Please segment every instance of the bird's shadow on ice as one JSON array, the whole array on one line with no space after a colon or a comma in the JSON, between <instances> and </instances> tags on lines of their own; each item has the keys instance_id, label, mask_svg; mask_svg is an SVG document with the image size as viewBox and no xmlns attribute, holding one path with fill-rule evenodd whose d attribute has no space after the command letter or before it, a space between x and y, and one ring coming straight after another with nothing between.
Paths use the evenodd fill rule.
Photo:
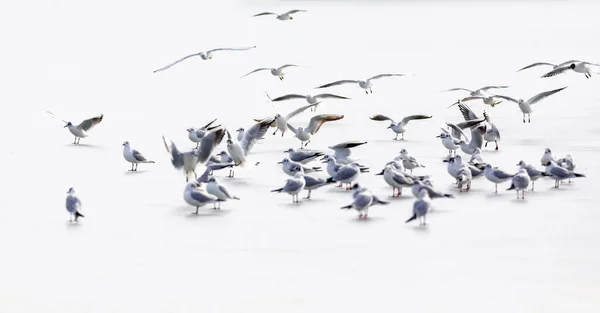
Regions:
<instances>
[{"instance_id":1,"label":"bird's shadow on ice","mask_svg":"<svg viewBox=\"0 0 600 313\"><path fill-rule=\"evenodd\" d=\"M186 218L198 218L211 217L215 217L224 216L230 213L230 211L228 210L215 210L212 208L208 208L203 210L201 208L198 212L198 214L195 214L195 210L190 213L186 214Z\"/></svg>"},{"instance_id":2,"label":"bird's shadow on ice","mask_svg":"<svg viewBox=\"0 0 600 313\"><path fill-rule=\"evenodd\" d=\"M417 233L423 234L427 234L429 231L429 224L422 225L418 222L408 227Z\"/></svg>"},{"instance_id":3,"label":"bird's shadow on ice","mask_svg":"<svg viewBox=\"0 0 600 313\"><path fill-rule=\"evenodd\" d=\"M65 147L77 147L86 148L99 149L103 148L103 146L88 144L74 144L70 143L72 144L66 144Z\"/></svg>"},{"instance_id":4,"label":"bird's shadow on ice","mask_svg":"<svg viewBox=\"0 0 600 313\"><path fill-rule=\"evenodd\" d=\"M149 171L144 170L134 171L128 170L124 172L124 175L131 175L140 174L148 172Z\"/></svg>"},{"instance_id":5,"label":"bird's shadow on ice","mask_svg":"<svg viewBox=\"0 0 600 313\"><path fill-rule=\"evenodd\" d=\"M79 228L80 224L79 222L71 222L67 220L65 223L67 230L71 231L75 231Z\"/></svg>"},{"instance_id":6,"label":"bird's shadow on ice","mask_svg":"<svg viewBox=\"0 0 600 313\"><path fill-rule=\"evenodd\" d=\"M373 217L369 216L366 218L360 218L357 216L349 220L352 222L358 223L360 224L365 223L367 224L384 220L384 218L380 217Z\"/></svg>"}]
</instances>

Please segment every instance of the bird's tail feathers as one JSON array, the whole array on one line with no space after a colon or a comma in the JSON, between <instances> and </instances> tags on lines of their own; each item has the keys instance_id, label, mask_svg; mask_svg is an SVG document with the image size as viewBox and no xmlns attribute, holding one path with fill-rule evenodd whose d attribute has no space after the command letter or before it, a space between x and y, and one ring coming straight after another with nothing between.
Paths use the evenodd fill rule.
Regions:
<instances>
[{"instance_id":1,"label":"bird's tail feathers","mask_svg":"<svg viewBox=\"0 0 600 313\"><path fill-rule=\"evenodd\" d=\"M447 198L454 198L454 195L450 194L444 194L443 196Z\"/></svg>"},{"instance_id":2,"label":"bird's tail feathers","mask_svg":"<svg viewBox=\"0 0 600 313\"><path fill-rule=\"evenodd\" d=\"M412 221L416 219L417 217L416 213L415 215L414 213L409 219L404 222L407 223Z\"/></svg>"},{"instance_id":3,"label":"bird's tail feathers","mask_svg":"<svg viewBox=\"0 0 600 313\"><path fill-rule=\"evenodd\" d=\"M332 178L334 177L329 177L326 182L329 183L333 183L336 181Z\"/></svg>"},{"instance_id":4,"label":"bird's tail feathers","mask_svg":"<svg viewBox=\"0 0 600 313\"><path fill-rule=\"evenodd\" d=\"M575 177L586 177L585 174L575 173L573 173Z\"/></svg>"},{"instance_id":5,"label":"bird's tail feathers","mask_svg":"<svg viewBox=\"0 0 600 313\"><path fill-rule=\"evenodd\" d=\"M350 205L347 205L340 208L341 209L348 209L352 208L352 207L351 203Z\"/></svg>"},{"instance_id":6,"label":"bird's tail feathers","mask_svg":"<svg viewBox=\"0 0 600 313\"><path fill-rule=\"evenodd\" d=\"M284 189L282 188L278 188L280 189L271 190L271 192L278 192L278 193L282 191Z\"/></svg>"},{"instance_id":7,"label":"bird's tail feathers","mask_svg":"<svg viewBox=\"0 0 600 313\"><path fill-rule=\"evenodd\" d=\"M510 184L512 185L506 190L514 190L515 189L515 185L514 184Z\"/></svg>"},{"instance_id":8,"label":"bird's tail feathers","mask_svg":"<svg viewBox=\"0 0 600 313\"><path fill-rule=\"evenodd\" d=\"M77 218L82 217L86 217L84 215L77 211L75 213L75 217Z\"/></svg>"}]
</instances>

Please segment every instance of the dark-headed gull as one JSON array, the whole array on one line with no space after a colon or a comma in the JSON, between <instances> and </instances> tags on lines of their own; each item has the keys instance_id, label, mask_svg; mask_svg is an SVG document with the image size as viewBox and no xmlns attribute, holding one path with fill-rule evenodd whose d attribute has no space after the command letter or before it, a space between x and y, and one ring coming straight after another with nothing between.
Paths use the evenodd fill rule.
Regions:
<instances>
[{"instance_id":1,"label":"dark-headed gull","mask_svg":"<svg viewBox=\"0 0 600 313\"><path fill-rule=\"evenodd\" d=\"M424 114L406 116L396 123L392 118L379 114L377 114L370 117L371 120L378 121L390 121L391 123L387 128L390 129L396 134L394 140L398 140L398 135L400 134L402 135L401 139L404 140L404 134L406 131L408 123L412 120L417 120L428 119L432 117L431 115L422 115Z\"/></svg>"},{"instance_id":2,"label":"dark-headed gull","mask_svg":"<svg viewBox=\"0 0 600 313\"><path fill-rule=\"evenodd\" d=\"M515 190L517 193L517 199L519 199L519 191L523 192L522 193L522 199L524 199L525 191L527 190L530 180L530 178L525 168L520 168L518 173L512 177L512 179L511 186L506 190Z\"/></svg>"},{"instance_id":3,"label":"dark-headed gull","mask_svg":"<svg viewBox=\"0 0 600 313\"><path fill-rule=\"evenodd\" d=\"M275 192L279 193L284 192L292 195L293 199L293 203L299 203L298 195L304 188L306 183L301 172L296 172L294 177L287 179L285 184L282 188L271 190L271 192Z\"/></svg>"},{"instance_id":4,"label":"dark-headed gull","mask_svg":"<svg viewBox=\"0 0 600 313\"><path fill-rule=\"evenodd\" d=\"M274 98L270 98L269 94L265 93L269 99L269 100L273 102L277 102L295 99L304 99L310 104L316 104L316 106L310 110L314 111L320 103L322 99L340 99L347 100L351 98L328 93L325 93L313 95L309 94L305 95L297 94L289 94Z\"/></svg>"},{"instance_id":5,"label":"dark-headed gull","mask_svg":"<svg viewBox=\"0 0 600 313\"><path fill-rule=\"evenodd\" d=\"M246 74L239 78L243 78L251 74L261 71L270 71L271 75L275 76L282 80L284 79L285 74L283 70L286 68L291 67L299 67L299 65L290 64L286 64L276 68L258 68Z\"/></svg>"},{"instance_id":6,"label":"dark-headed gull","mask_svg":"<svg viewBox=\"0 0 600 313\"><path fill-rule=\"evenodd\" d=\"M254 146L258 140L264 136L273 121L267 120L256 123L245 132L244 133L241 141L234 141L229 131L226 131L228 137L227 142L227 149L229 154L233 160L236 166L244 166L247 161L247 157Z\"/></svg>"},{"instance_id":7,"label":"dark-headed gull","mask_svg":"<svg viewBox=\"0 0 600 313\"><path fill-rule=\"evenodd\" d=\"M569 70L571 70L577 73L583 73L587 79L591 78L592 73L598 73L599 68L600 64L598 64L587 62L574 62L567 66L562 66L555 69L541 76L543 78L552 77L556 75L564 73Z\"/></svg>"},{"instance_id":8,"label":"dark-headed gull","mask_svg":"<svg viewBox=\"0 0 600 313\"><path fill-rule=\"evenodd\" d=\"M221 202L231 199L239 200L239 198L231 194L227 188L219 183L215 177L210 177L206 186L206 191L211 194L217 197L220 201L214 203L214 209L219 209L220 211L221 206Z\"/></svg>"},{"instance_id":9,"label":"dark-headed gull","mask_svg":"<svg viewBox=\"0 0 600 313\"><path fill-rule=\"evenodd\" d=\"M283 137L287 129L287 125L288 121L297 115L303 112L307 109L312 108L319 104L319 102L303 106L291 112L284 116L278 113L272 118L254 119L255 122L259 122L264 121L269 119L272 120L270 127L277 127L273 135L276 135L277 131L280 131L282 136Z\"/></svg>"},{"instance_id":10,"label":"dark-headed gull","mask_svg":"<svg viewBox=\"0 0 600 313\"><path fill-rule=\"evenodd\" d=\"M426 216L429 211L431 207L431 199L427 189L421 189L418 194L417 199L414 201L413 206L412 215L405 223L411 222L416 219L420 219L420 225L426 225Z\"/></svg>"},{"instance_id":11,"label":"dark-headed gull","mask_svg":"<svg viewBox=\"0 0 600 313\"><path fill-rule=\"evenodd\" d=\"M574 60L570 60L559 64L554 64L546 62L539 62L533 63L518 70L516 71L518 72L527 69L539 66L550 66L554 69L569 65L572 63L579 62L581 61Z\"/></svg>"},{"instance_id":12,"label":"dark-headed gull","mask_svg":"<svg viewBox=\"0 0 600 313\"><path fill-rule=\"evenodd\" d=\"M486 164L484 168L484 176L491 182L495 184L495 193L499 192L498 191L497 186L500 183L506 182L507 181L515 176L515 174L511 174L504 171L500 169L492 167L492 165L490 164Z\"/></svg>"},{"instance_id":13,"label":"dark-headed gull","mask_svg":"<svg viewBox=\"0 0 600 313\"><path fill-rule=\"evenodd\" d=\"M301 142L301 149L309 143L312 136L315 135L324 123L338 120L342 119L345 115L331 114L321 114L312 117L307 128L300 127L296 128L289 123L287 123L287 126L295 135Z\"/></svg>"},{"instance_id":14,"label":"dark-headed gull","mask_svg":"<svg viewBox=\"0 0 600 313\"><path fill-rule=\"evenodd\" d=\"M196 128L192 127L187 129L188 134L188 138L193 142L197 144L196 148L198 147L203 137L209 132L220 127L220 125L214 126L210 126L217 120L215 119L213 120L207 124L199 128Z\"/></svg>"},{"instance_id":15,"label":"dark-headed gull","mask_svg":"<svg viewBox=\"0 0 600 313\"><path fill-rule=\"evenodd\" d=\"M386 77L403 76L405 76L405 74L380 74L375 76L374 76L365 80L341 80L326 84L316 87L317 89L330 87L333 86L352 83L353 84L358 84L359 87L365 90L365 93L369 94L370 92L372 95L372 82L370 81Z\"/></svg>"},{"instance_id":16,"label":"dark-headed gull","mask_svg":"<svg viewBox=\"0 0 600 313\"><path fill-rule=\"evenodd\" d=\"M187 184L184 190L184 194L183 196L185 201L190 205L196 207L196 211L192 214L198 214L199 207L203 206L210 203L218 202L222 201L217 197L209 193L203 188L198 187L203 187L201 183L195 181Z\"/></svg>"},{"instance_id":17,"label":"dark-headed gull","mask_svg":"<svg viewBox=\"0 0 600 313\"><path fill-rule=\"evenodd\" d=\"M528 122L530 122L530 114L532 110L531 106L536 103L549 96L559 92L563 90L568 87L565 87L543 92L536 95L530 98L526 101L522 99L517 99L506 96L500 95L495 96L518 104L520 109L523 114L523 123L525 123L525 115L529 116L528 117Z\"/></svg>"}]
</instances>

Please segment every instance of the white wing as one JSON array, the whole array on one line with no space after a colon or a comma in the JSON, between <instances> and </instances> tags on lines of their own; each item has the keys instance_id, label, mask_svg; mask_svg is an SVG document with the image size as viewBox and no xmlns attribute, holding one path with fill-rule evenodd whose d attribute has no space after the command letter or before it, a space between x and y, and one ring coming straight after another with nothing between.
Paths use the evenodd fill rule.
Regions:
<instances>
[{"instance_id":1,"label":"white wing","mask_svg":"<svg viewBox=\"0 0 600 313\"><path fill-rule=\"evenodd\" d=\"M320 114L322 115L317 115L311 118L311 119L307 128L308 132L313 135L318 132L318 131L322 125L326 122L338 120L343 118L344 116L345 115L329 114Z\"/></svg>"},{"instance_id":2,"label":"white wing","mask_svg":"<svg viewBox=\"0 0 600 313\"><path fill-rule=\"evenodd\" d=\"M270 70L270 68L260 68L256 69L246 74L239 78L242 78L247 76L253 73L260 71L266 70Z\"/></svg>"},{"instance_id":3,"label":"white wing","mask_svg":"<svg viewBox=\"0 0 600 313\"><path fill-rule=\"evenodd\" d=\"M375 76L374 76L368 79L368 81L377 79L385 77L401 76L405 76L405 74L380 74Z\"/></svg>"},{"instance_id":4,"label":"white wing","mask_svg":"<svg viewBox=\"0 0 600 313\"><path fill-rule=\"evenodd\" d=\"M285 117L286 121L292 118L298 114L306 110L307 109L317 105L321 103L319 102L317 103L304 106L303 106L291 112L287 115Z\"/></svg>"},{"instance_id":5,"label":"white wing","mask_svg":"<svg viewBox=\"0 0 600 313\"><path fill-rule=\"evenodd\" d=\"M241 146L244 151L245 155L248 155L250 151L256 142L265 135L272 122L271 120L264 120L255 124L246 131L240 143Z\"/></svg>"},{"instance_id":6,"label":"white wing","mask_svg":"<svg viewBox=\"0 0 600 313\"><path fill-rule=\"evenodd\" d=\"M172 63L154 71L154 73L158 72L163 71L181 62L187 59L195 56L199 56L202 52L198 52L198 53L191 54L184 57Z\"/></svg>"},{"instance_id":7,"label":"white wing","mask_svg":"<svg viewBox=\"0 0 600 313\"><path fill-rule=\"evenodd\" d=\"M250 47L232 48L218 48L207 51L207 53L210 53L218 51L243 51L251 49L256 48L256 46L252 46Z\"/></svg>"},{"instance_id":8,"label":"white wing","mask_svg":"<svg viewBox=\"0 0 600 313\"><path fill-rule=\"evenodd\" d=\"M527 101L528 104L531 105L536 103L547 97L563 90L568 87L565 86L565 87L540 93L540 94L534 96L528 100Z\"/></svg>"}]
</instances>

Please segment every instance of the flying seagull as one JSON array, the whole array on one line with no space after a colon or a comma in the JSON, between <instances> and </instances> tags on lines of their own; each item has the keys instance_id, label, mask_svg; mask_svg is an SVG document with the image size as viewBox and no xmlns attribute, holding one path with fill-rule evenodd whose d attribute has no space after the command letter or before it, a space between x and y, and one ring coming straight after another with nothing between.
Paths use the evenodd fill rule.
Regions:
<instances>
[{"instance_id":1,"label":"flying seagull","mask_svg":"<svg viewBox=\"0 0 600 313\"><path fill-rule=\"evenodd\" d=\"M285 72L284 74L283 69L290 67L299 67L299 65L290 64L286 64L277 68L259 68L252 71L246 74L239 78L243 78L249 75L257 72L262 71L269 70L272 75L277 77L281 80L285 79L284 78Z\"/></svg>"},{"instance_id":2,"label":"flying seagull","mask_svg":"<svg viewBox=\"0 0 600 313\"><path fill-rule=\"evenodd\" d=\"M351 83L358 84L361 88L365 90L365 93L369 94L370 92L372 95L372 88L371 90L372 85L371 81L377 79L379 79L385 77L401 76L405 76L405 74L380 74L375 76L374 76L365 80L343 80L337 81L316 87L316 89L325 88L338 85Z\"/></svg>"},{"instance_id":3,"label":"flying seagull","mask_svg":"<svg viewBox=\"0 0 600 313\"><path fill-rule=\"evenodd\" d=\"M283 21L288 20L292 20L293 18L292 14L294 14L300 12L308 12L305 10L293 9L295 10L291 10L282 14L272 13L274 12L264 12L253 15L253 17L263 16L270 15L276 15L276 19Z\"/></svg>"},{"instance_id":4,"label":"flying seagull","mask_svg":"<svg viewBox=\"0 0 600 313\"><path fill-rule=\"evenodd\" d=\"M311 95L289 94L272 99L267 93L265 93L269 100L273 102L277 102L282 101L296 99L304 99L310 104L318 104L321 102L320 99L342 99L347 100L351 98L328 93L319 94L315 95ZM314 109L315 111L317 106L315 106ZM310 110L313 111L313 108Z\"/></svg>"},{"instance_id":5,"label":"flying seagull","mask_svg":"<svg viewBox=\"0 0 600 313\"><path fill-rule=\"evenodd\" d=\"M218 48L206 51L204 51L188 55L172 63L154 71L154 73L166 70L167 69L187 59L195 56L199 56L201 59L205 60L212 59L213 57L213 53L219 51L243 51L251 49L256 48L256 46L251 46L253 47L230 48Z\"/></svg>"},{"instance_id":6,"label":"flying seagull","mask_svg":"<svg viewBox=\"0 0 600 313\"><path fill-rule=\"evenodd\" d=\"M413 115L407 116L398 122L395 122L393 119L381 114L377 114L370 117L371 120L378 121L384 121L388 120L392 123L387 127L396 133L394 140L398 140L398 135L402 133L402 140L404 140L404 134L407 128L407 124L412 120L428 119L432 117L431 115Z\"/></svg>"},{"instance_id":7,"label":"flying seagull","mask_svg":"<svg viewBox=\"0 0 600 313\"><path fill-rule=\"evenodd\" d=\"M579 62L573 63L567 66L562 66L555 69L541 76L543 78L552 77L559 74L563 73L569 70L579 73L583 73L587 79L591 78L592 73L596 73L599 71L592 68L595 67L600 67L600 64L596 64L587 62Z\"/></svg>"},{"instance_id":8,"label":"flying seagull","mask_svg":"<svg viewBox=\"0 0 600 313\"><path fill-rule=\"evenodd\" d=\"M568 87L564 87L540 93L532 97L526 101L522 99L518 100L507 96L497 95L495 96L515 103L519 104L519 107L523 114L523 123L525 123L525 115L529 116L528 117L528 122L530 122L530 114L532 111L531 106L536 103L547 97L563 90Z\"/></svg>"},{"instance_id":9,"label":"flying seagull","mask_svg":"<svg viewBox=\"0 0 600 313\"><path fill-rule=\"evenodd\" d=\"M345 115L329 114L323 114L314 116L310 119L309 126L305 128L301 127L296 128L287 122L288 129L292 131L295 135L301 142L301 149L309 143L312 136L316 134L323 124L327 122L334 121L342 119Z\"/></svg>"},{"instance_id":10,"label":"flying seagull","mask_svg":"<svg viewBox=\"0 0 600 313\"><path fill-rule=\"evenodd\" d=\"M575 60L571 60L558 64L554 64L546 62L539 62L533 63L518 70L517 72L527 69L539 66L550 66L554 69L561 67L570 65L572 63L579 62L581 61Z\"/></svg>"}]
</instances>

